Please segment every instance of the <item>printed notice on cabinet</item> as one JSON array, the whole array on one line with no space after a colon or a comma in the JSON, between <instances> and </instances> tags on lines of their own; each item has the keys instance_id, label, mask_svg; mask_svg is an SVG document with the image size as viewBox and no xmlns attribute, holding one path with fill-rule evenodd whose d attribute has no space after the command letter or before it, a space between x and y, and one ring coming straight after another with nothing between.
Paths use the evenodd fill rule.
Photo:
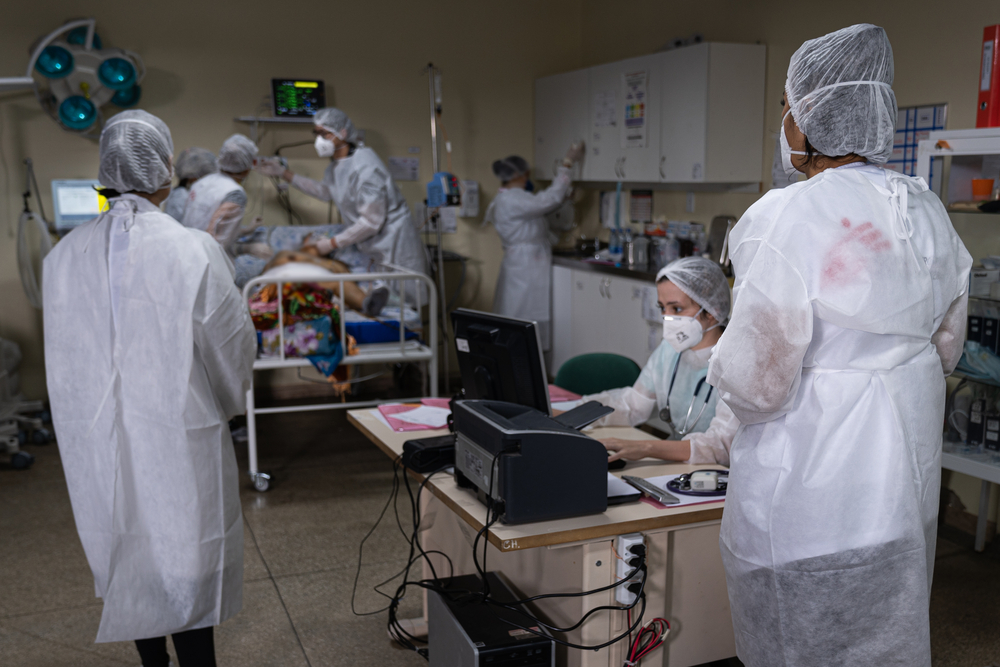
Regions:
<instances>
[{"instance_id":1,"label":"printed notice on cabinet","mask_svg":"<svg viewBox=\"0 0 1000 667\"><path fill-rule=\"evenodd\" d=\"M647 72L625 73L624 78L625 97L624 102L624 121L622 129L622 148L643 148L647 146Z\"/></svg>"},{"instance_id":2,"label":"printed notice on cabinet","mask_svg":"<svg viewBox=\"0 0 1000 667\"><path fill-rule=\"evenodd\" d=\"M594 127L607 127L616 125L616 96L614 91L599 91L594 94L593 103L594 114L593 123Z\"/></svg>"}]
</instances>

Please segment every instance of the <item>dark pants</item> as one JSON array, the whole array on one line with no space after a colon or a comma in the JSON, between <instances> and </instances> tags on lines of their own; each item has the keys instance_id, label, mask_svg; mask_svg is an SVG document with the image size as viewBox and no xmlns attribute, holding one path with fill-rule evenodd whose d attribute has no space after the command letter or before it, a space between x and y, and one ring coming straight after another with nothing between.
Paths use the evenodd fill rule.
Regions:
<instances>
[{"instance_id":1,"label":"dark pants","mask_svg":"<svg viewBox=\"0 0 1000 667\"><path fill-rule=\"evenodd\" d=\"M178 633L171 635L177 656L179 667L216 667L213 627L207 627ZM142 663L142 667L167 667L169 663L165 637L157 637L135 641Z\"/></svg>"}]
</instances>

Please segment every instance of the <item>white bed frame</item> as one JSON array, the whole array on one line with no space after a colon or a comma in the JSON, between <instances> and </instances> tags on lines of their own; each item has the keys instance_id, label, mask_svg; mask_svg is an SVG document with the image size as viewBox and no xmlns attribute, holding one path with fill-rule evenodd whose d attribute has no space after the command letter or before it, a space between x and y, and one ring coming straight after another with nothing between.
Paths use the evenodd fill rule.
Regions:
<instances>
[{"instance_id":1,"label":"white bed frame","mask_svg":"<svg viewBox=\"0 0 1000 667\"><path fill-rule=\"evenodd\" d=\"M400 342L365 344L358 344L357 354L349 356L345 353L341 365L353 365L410 362L425 362L424 383L425 395L438 397L438 346L437 291L433 282L428 276L408 271L389 264L385 272L339 274L330 278L323 278L321 282L336 282L340 284L340 303L344 304L344 282L384 281L396 283L400 287L412 282L417 286L424 282L429 300L429 320L427 336L421 336L430 343L425 345L418 340L405 340L404 307L400 307ZM256 419L257 415L364 407L379 404L378 400L258 408L255 403L253 380L247 395L247 416L249 471L255 489L262 492L269 488L270 475L258 469ZM287 368L312 367L311 363L307 358L285 357L283 305L283 289L278 289L278 324L280 357L257 358L254 363L254 371ZM280 277L258 277L249 281L242 289L246 303L258 287L269 284L305 282L317 282L315 275L297 281L293 275ZM340 316L340 341L346 341L346 319ZM418 296L417 312L422 311ZM403 289L397 289L398 294L406 293Z\"/></svg>"}]
</instances>

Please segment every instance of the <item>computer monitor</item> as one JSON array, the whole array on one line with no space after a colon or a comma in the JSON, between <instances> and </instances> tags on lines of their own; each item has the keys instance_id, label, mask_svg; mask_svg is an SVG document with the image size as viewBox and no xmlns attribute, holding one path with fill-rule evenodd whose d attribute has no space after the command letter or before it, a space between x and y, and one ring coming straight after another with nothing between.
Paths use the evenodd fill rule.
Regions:
<instances>
[{"instance_id":1,"label":"computer monitor","mask_svg":"<svg viewBox=\"0 0 1000 667\"><path fill-rule=\"evenodd\" d=\"M85 222L93 219L99 215L107 200L100 196L96 189L100 185L98 180L52 180L52 190L56 231L61 232L66 232Z\"/></svg>"},{"instance_id":2,"label":"computer monitor","mask_svg":"<svg viewBox=\"0 0 1000 667\"><path fill-rule=\"evenodd\" d=\"M272 112L274 117L310 117L315 115L317 111L326 105L324 81L318 80L287 79L276 78L272 80Z\"/></svg>"},{"instance_id":3,"label":"computer monitor","mask_svg":"<svg viewBox=\"0 0 1000 667\"><path fill-rule=\"evenodd\" d=\"M461 376L466 398L504 401L532 407L546 414L551 414L547 381L538 326L533 322L465 309L457 309L451 314Z\"/></svg>"}]
</instances>

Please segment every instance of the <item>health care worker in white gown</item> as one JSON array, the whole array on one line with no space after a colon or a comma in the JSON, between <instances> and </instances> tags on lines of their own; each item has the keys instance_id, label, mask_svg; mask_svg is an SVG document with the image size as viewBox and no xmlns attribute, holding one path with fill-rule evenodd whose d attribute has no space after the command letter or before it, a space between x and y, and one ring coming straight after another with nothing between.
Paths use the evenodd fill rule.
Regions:
<instances>
[{"instance_id":1,"label":"health care worker in white gown","mask_svg":"<svg viewBox=\"0 0 1000 667\"><path fill-rule=\"evenodd\" d=\"M791 58L785 86L786 102L779 137L784 168L806 173L808 180L765 194L735 226L728 241L736 276L733 316L713 355L708 377L743 425L732 444L729 488L720 538L739 656L747 667L859 665L931 666L928 614L939 499L945 380L962 355L971 260L938 198L922 180L879 168L891 155L897 112L893 88L893 56L885 31L873 25L856 25L804 43Z\"/></svg>"},{"instance_id":2,"label":"health care worker in white gown","mask_svg":"<svg viewBox=\"0 0 1000 667\"><path fill-rule=\"evenodd\" d=\"M200 178L218 172L218 165L216 157L211 151L197 147L191 147L181 152L175 163L174 168L178 181L178 185L172 189L169 195L163 204L163 211L179 222L183 219L190 189Z\"/></svg>"},{"instance_id":3,"label":"health care worker in white gown","mask_svg":"<svg viewBox=\"0 0 1000 667\"><path fill-rule=\"evenodd\" d=\"M241 134L234 134L225 141L219 151L218 160L219 171L202 177L191 187L182 221L184 226L205 231L215 238L232 258L237 254L236 241L239 237L248 199L242 184L250 172L258 153L258 148L249 138Z\"/></svg>"},{"instance_id":4,"label":"health care worker in white gown","mask_svg":"<svg viewBox=\"0 0 1000 667\"><path fill-rule=\"evenodd\" d=\"M530 191L529 164L520 156L512 156L493 162L492 171L501 181L501 188L486 211L484 222L494 224L503 246L504 255L499 272L494 299L493 312L507 317L535 321L538 325L543 348L547 351L550 347L552 239L546 215L558 209L565 199L571 185L570 170L584 155L583 141L570 147L550 187L538 193Z\"/></svg>"},{"instance_id":5,"label":"health care worker in white gown","mask_svg":"<svg viewBox=\"0 0 1000 667\"><path fill-rule=\"evenodd\" d=\"M242 605L243 531L236 462L227 421L244 410L256 345L253 325L233 279L231 264L216 241L204 232L185 228L157 208L170 191L173 148L169 129L160 119L143 111L130 109L110 118L101 135L99 181L111 196L109 211L70 232L48 255L44 264L44 323L47 378L53 418L77 528L94 578L96 593L104 602L97 642L136 640L145 667L167 665L165 634L172 634L180 665L215 665L211 628L237 613Z\"/></svg>"},{"instance_id":6,"label":"health care worker in white gown","mask_svg":"<svg viewBox=\"0 0 1000 667\"><path fill-rule=\"evenodd\" d=\"M319 157L332 159L321 182L293 173L275 160L259 160L256 169L267 176L281 177L303 192L324 201L333 201L348 227L331 239L318 239L313 244L321 255L328 255L337 248L345 248L354 244L377 265L392 265L414 273L428 275L427 255L407 204L387 169L374 151L362 142L350 118L340 109L329 107L318 110L314 118L315 148ZM407 285L407 296L412 303L419 293L421 304L427 304L426 289L420 284L419 292L412 290L413 284L411 280Z\"/></svg>"},{"instance_id":7,"label":"health care worker in white gown","mask_svg":"<svg viewBox=\"0 0 1000 667\"><path fill-rule=\"evenodd\" d=\"M583 397L613 407L616 411L596 422L601 426L637 426L655 415L673 427L672 440L628 440L609 438L602 442L612 453L610 460L637 460L649 457L698 464L714 464L729 465L729 449L739 426L738 421L713 388L705 381L710 357L730 313L731 297L728 281L718 263L700 256L678 259L660 270L656 278L658 305L663 315L663 341L652 354L635 385Z\"/></svg>"}]
</instances>

